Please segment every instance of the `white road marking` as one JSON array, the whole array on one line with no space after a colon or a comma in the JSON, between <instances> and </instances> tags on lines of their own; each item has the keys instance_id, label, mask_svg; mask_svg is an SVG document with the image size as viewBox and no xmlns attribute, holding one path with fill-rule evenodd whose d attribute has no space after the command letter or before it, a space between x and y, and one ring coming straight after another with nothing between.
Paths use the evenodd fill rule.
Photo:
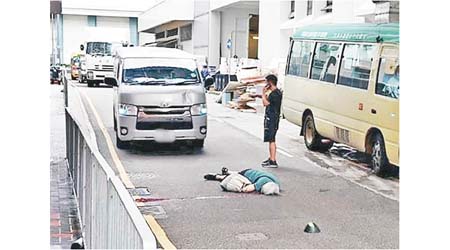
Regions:
<instances>
[{"instance_id":1,"label":"white road marking","mask_svg":"<svg viewBox=\"0 0 450 250\"><path fill-rule=\"evenodd\" d=\"M292 155L285 151L287 150L282 148L278 146L277 147L277 152L291 158L293 158L293 155Z\"/></svg>"}]
</instances>

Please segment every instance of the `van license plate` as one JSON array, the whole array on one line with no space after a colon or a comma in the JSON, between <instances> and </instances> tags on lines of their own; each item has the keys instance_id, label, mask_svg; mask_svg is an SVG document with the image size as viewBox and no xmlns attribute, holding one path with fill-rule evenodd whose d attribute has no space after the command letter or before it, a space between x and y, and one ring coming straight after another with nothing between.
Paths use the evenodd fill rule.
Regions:
<instances>
[{"instance_id":1,"label":"van license plate","mask_svg":"<svg viewBox=\"0 0 450 250\"><path fill-rule=\"evenodd\" d=\"M176 138L174 132L170 130L155 130L155 135L154 137L156 142L163 143L169 143L174 142Z\"/></svg>"}]
</instances>

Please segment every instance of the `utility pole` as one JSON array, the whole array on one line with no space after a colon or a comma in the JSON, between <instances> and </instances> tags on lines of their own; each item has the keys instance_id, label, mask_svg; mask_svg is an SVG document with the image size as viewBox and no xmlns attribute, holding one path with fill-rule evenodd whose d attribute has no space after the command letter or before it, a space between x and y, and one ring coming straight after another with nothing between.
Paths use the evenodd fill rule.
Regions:
<instances>
[{"instance_id":1,"label":"utility pole","mask_svg":"<svg viewBox=\"0 0 450 250\"><path fill-rule=\"evenodd\" d=\"M60 25L59 21L62 10L62 7L61 0L51 0L50 3L50 19L52 38L52 46L51 63L54 64L56 63L56 59L59 58L60 64L61 62L60 48L58 48L58 44L56 40L58 36L59 26Z\"/></svg>"}]
</instances>

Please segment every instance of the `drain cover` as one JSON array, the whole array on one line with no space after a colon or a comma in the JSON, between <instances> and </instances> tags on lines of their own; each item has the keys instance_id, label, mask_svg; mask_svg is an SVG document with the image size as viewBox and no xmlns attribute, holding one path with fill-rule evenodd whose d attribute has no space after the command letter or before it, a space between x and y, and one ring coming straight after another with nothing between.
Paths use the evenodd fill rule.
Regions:
<instances>
[{"instance_id":1,"label":"drain cover","mask_svg":"<svg viewBox=\"0 0 450 250\"><path fill-rule=\"evenodd\" d=\"M128 190L130 194L130 195L135 196L150 196L150 190L149 192L148 188L142 187L137 187L139 188L129 189Z\"/></svg>"},{"instance_id":2,"label":"drain cover","mask_svg":"<svg viewBox=\"0 0 450 250\"><path fill-rule=\"evenodd\" d=\"M236 238L241 241L252 241L263 240L267 240L268 238L265 234L261 233L247 233L245 234L240 234L236 235Z\"/></svg>"},{"instance_id":3,"label":"drain cover","mask_svg":"<svg viewBox=\"0 0 450 250\"><path fill-rule=\"evenodd\" d=\"M151 214L155 219L162 219L167 218L167 214L166 213L162 206L158 205L147 205L149 206L144 206L138 207L140 211L143 215Z\"/></svg>"}]
</instances>

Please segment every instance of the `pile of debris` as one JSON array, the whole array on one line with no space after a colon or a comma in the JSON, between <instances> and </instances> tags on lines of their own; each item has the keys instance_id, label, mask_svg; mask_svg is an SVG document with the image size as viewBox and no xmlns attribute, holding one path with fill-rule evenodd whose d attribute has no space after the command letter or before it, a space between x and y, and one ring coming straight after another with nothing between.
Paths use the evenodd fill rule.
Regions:
<instances>
[{"instance_id":1,"label":"pile of debris","mask_svg":"<svg viewBox=\"0 0 450 250\"><path fill-rule=\"evenodd\" d=\"M260 69L258 60L243 58L244 59L221 60L220 70L221 74L228 74L226 85L220 85L222 88L217 89L219 95L216 101L217 103L221 103L225 106L246 112L256 112L255 108L247 104L250 102L254 102L255 98L251 95L261 95L265 84L265 79ZM228 66L233 64L233 67Z\"/></svg>"}]
</instances>

